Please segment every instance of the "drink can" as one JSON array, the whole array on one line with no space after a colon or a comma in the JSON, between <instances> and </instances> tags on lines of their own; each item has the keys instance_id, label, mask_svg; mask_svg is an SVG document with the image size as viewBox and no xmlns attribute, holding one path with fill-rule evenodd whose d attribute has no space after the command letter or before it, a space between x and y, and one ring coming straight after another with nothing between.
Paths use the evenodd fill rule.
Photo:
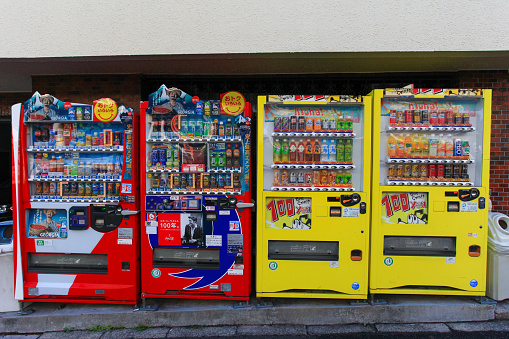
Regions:
<instances>
[{"instance_id":1,"label":"drink can","mask_svg":"<svg viewBox=\"0 0 509 339\"><path fill-rule=\"evenodd\" d=\"M390 110L390 124L396 124L397 122L397 115L396 110Z\"/></svg>"},{"instance_id":2,"label":"drink can","mask_svg":"<svg viewBox=\"0 0 509 339\"><path fill-rule=\"evenodd\" d=\"M293 171L291 172L290 173L290 179L289 181L291 185L295 185L297 181L297 176L295 172Z\"/></svg>"},{"instance_id":3,"label":"drink can","mask_svg":"<svg viewBox=\"0 0 509 339\"><path fill-rule=\"evenodd\" d=\"M336 183L336 171L334 170L329 170L329 184L330 186L334 186Z\"/></svg>"},{"instance_id":4,"label":"drink can","mask_svg":"<svg viewBox=\"0 0 509 339\"><path fill-rule=\"evenodd\" d=\"M166 149L159 149L158 152L158 162L160 166L165 166L166 164Z\"/></svg>"},{"instance_id":5,"label":"drink can","mask_svg":"<svg viewBox=\"0 0 509 339\"><path fill-rule=\"evenodd\" d=\"M397 111L396 112L396 120L398 124L404 123L405 121L405 116L403 111L399 110Z\"/></svg>"},{"instance_id":6,"label":"drink can","mask_svg":"<svg viewBox=\"0 0 509 339\"><path fill-rule=\"evenodd\" d=\"M192 190L195 186L195 174L193 173L189 173L187 177L187 187L191 188Z\"/></svg>"},{"instance_id":7,"label":"drink can","mask_svg":"<svg viewBox=\"0 0 509 339\"><path fill-rule=\"evenodd\" d=\"M284 132L289 132L290 130L290 118L288 117L282 117L282 124L281 131Z\"/></svg>"},{"instance_id":8,"label":"drink can","mask_svg":"<svg viewBox=\"0 0 509 339\"><path fill-rule=\"evenodd\" d=\"M225 184L225 175L221 173L217 175L217 182L218 188L224 188Z\"/></svg>"},{"instance_id":9,"label":"drink can","mask_svg":"<svg viewBox=\"0 0 509 339\"><path fill-rule=\"evenodd\" d=\"M110 197L115 195L115 184L110 182L110 183L107 184L107 196L109 196Z\"/></svg>"},{"instance_id":10,"label":"drink can","mask_svg":"<svg viewBox=\"0 0 509 339\"><path fill-rule=\"evenodd\" d=\"M41 195L43 190L42 183L43 182L36 182L35 187L35 194L37 195Z\"/></svg>"},{"instance_id":11,"label":"drink can","mask_svg":"<svg viewBox=\"0 0 509 339\"><path fill-rule=\"evenodd\" d=\"M115 183L115 196L117 196L117 198L120 194L121 188L121 184L119 183Z\"/></svg>"},{"instance_id":12,"label":"drink can","mask_svg":"<svg viewBox=\"0 0 509 339\"><path fill-rule=\"evenodd\" d=\"M419 164L412 164L411 172L411 176L414 178L418 178L420 175L420 171Z\"/></svg>"},{"instance_id":13,"label":"drink can","mask_svg":"<svg viewBox=\"0 0 509 339\"><path fill-rule=\"evenodd\" d=\"M172 181L173 179L172 185L173 190L179 190L180 188L180 176L181 175L173 173L175 174L172 174Z\"/></svg>"},{"instance_id":14,"label":"drink can","mask_svg":"<svg viewBox=\"0 0 509 339\"><path fill-rule=\"evenodd\" d=\"M397 166L393 164L390 164L388 167L388 177L395 177L396 175L396 168Z\"/></svg>"},{"instance_id":15,"label":"drink can","mask_svg":"<svg viewBox=\"0 0 509 339\"><path fill-rule=\"evenodd\" d=\"M97 196L99 195L99 184L98 182L94 182L92 185L92 196L96 197Z\"/></svg>"},{"instance_id":16,"label":"drink can","mask_svg":"<svg viewBox=\"0 0 509 339\"><path fill-rule=\"evenodd\" d=\"M57 183L55 182L50 182L49 185L49 195L54 196L55 196L57 192L56 185L57 187Z\"/></svg>"},{"instance_id":17,"label":"drink can","mask_svg":"<svg viewBox=\"0 0 509 339\"><path fill-rule=\"evenodd\" d=\"M413 114L414 123L421 124L422 122L422 112L419 110L415 110L414 109Z\"/></svg>"},{"instance_id":18,"label":"drink can","mask_svg":"<svg viewBox=\"0 0 509 339\"><path fill-rule=\"evenodd\" d=\"M69 120L76 120L75 109L75 107L70 107L68 111L68 116Z\"/></svg>"},{"instance_id":19,"label":"drink can","mask_svg":"<svg viewBox=\"0 0 509 339\"><path fill-rule=\"evenodd\" d=\"M420 164L420 178L422 179L426 179L428 176L428 165L424 164Z\"/></svg>"},{"instance_id":20,"label":"drink can","mask_svg":"<svg viewBox=\"0 0 509 339\"><path fill-rule=\"evenodd\" d=\"M313 173L311 172L306 172L305 175L305 186L312 186L313 184Z\"/></svg>"},{"instance_id":21,"label":"drink can","mask_svg":"<svg viewBox=\"0 0 509 339\"><path fill-rule=\"evenodd\" d=\"M281 117L274 117L274 132L281 132L282 127L281 124L282 124Z\"/></svg>"},{"instance_id":22,"label":"drink can","mask_svg":"<svg viewBox=\"0 0 509 339\"><path fill-rule=\"evenodd\" d=\"M470 123L470 119L469 121L470 115L469 117L469 112L463 112L462 117L462 123L465 125L469 125Z\"/></svg>"},{"instance_id":23,"label":"drink can","mask_svg":"<svg viewBox=\"0 0 509 339\"><path fill-rule=\"evenodd\" d=\"M321 170L320 173L320 185L323 186L327 186L329 185L329 181L328 171L326 170Z\"/></svg>"},{"instance_id":24,"label":"drink can","mask_svg":"<svg viewBox=\"0 0 509 339\"><path fill-rule=\"evenodd\" d=\"M90 107L85 107L84 112L84 120L91 120L91 111Z\"/></svg>"},{"instance_id":25,"label":"drink can","mask_svg":"<svg viewBox=\"0 0 509 339\"><path fill-rule=\"evenodd\" d=\"M273 185L275 186L279 186L281 183L281 178L280 176L281 174L279 169L275 169L274 172L274 180Z\"/></svg>"},{"instance_id":26,"label":"drink can","mask_svg":"<svg viewBox=\"0 0 509 339\"><path fill-rule=\"evenodd\" d=\"M336 175L335 182L337 186L343 185L344 181L344 173L343 175L342 171L337 171Z\"/></svg>"},{"instance_id":27,"label":"drink can","mask_svg":"<svg viewBox=\"0 0 509 339\"><path fill-rule=\"evenodd\" d=\"M430 124L433 125L437 125L438 123L438 114L436 110L432 110L431 112L430 110Z\"/></svg>"},{"instance_id":28,"label":"drink can","mask_svg":"<svg viewBox=\"0 0 509 339\"><path fill-rule=\"evenodd\" d=\"M70 192L71 196L76 196L77 194L78 189L77 188L77 183L75 182L71 182L70 185Z\"/></svg>"},{"instance_id":29,"label":"drink can","mask_svg":"<svg viewBox=\"0 0 509 339\"><path fill-rule=\"evenodd\" d=\"M91 196L92 194L92 183L88 182L86 182L85 185L85 196Z\"/></svg>"},{"instance_id":30,"label":"drink can","mask_svg":"<svg viewBox=\"0 0 509 339\"><path fill-rule=\"evenodd\" d=\"M313 132L314 125L313 118L314 117L307 117L306 120L306 132Z\"/></svg>"},{"instance_id":31,"label":"drink can","mask_svg":"<svg viewBox=\"0 0 509 339\"><path fill-rule=\"evenodd\" d=\"M454 140L454 156L458 156L458 157L462 156L462 140L458 138Z\"/></svg>"},{"instance_id":32,"label":"drink can","mask_svg":"<svg viewBox=\"0 0 509 339\"><path fill-rule=\"evenodd\" d=\"M69 182L68 184L68 182L64 182L63 184L62 182L62 195L65 196L69 196L70 192Z\"/></svg>"},{"instance_id":33,"label":"drink can","mask_svg":"<svg viewBox=\"0 0 509 339\"><path fill-rule=\"evenodd\" d=\"M203 121L200 119L199 118L196 122L195 132L194 136L197 137L201 138L203 134L204 129L203 125Z\"/></svg>"},{"instance_id":34,"label":"drink can","mask_svg":"<svg viewBox=\"0 0 509 339\"><path fill-rule=\"evenodd\" d=\"M438 120L438 125L445 125L446 121L446 112L443 110L439 110L437 114Z\"/></svg>"},{"instance_id":35,"label":"drink can","mask_svg":"<svg viewBox=\"0 0 509 339\"><path fill-rule=\"evenodd\" d=\"M444 165L442 164L438 164L437 167L437 173L436 177L439 178L444 178Z\"/></svg>"},{"instance_id":36,"label":"drink can","mask_svg":"<svg viewBox=\"0 0 509 339\"><path fill-rule=\"evenodd\" d=\"M461 165L457 164L453 164L455 165L452 165L452 174L454 179L460 179L461 177Z\"/></svg>"},{"instance_id":37,"label":"drink can","mask_svg":"<svg viewBox=\"0 0 509 339\"><path fill-rule=\"evenodd\" d=\"M405 123L413 123L413 114L412 110L405 110Z\"/></svg>"},{"instance_id":38,"label":"drink can","mask_svg":"<svg viewBox=\"0 0 509 339\"><path fill-rule=\"evenodd\" d=\"M454 124L457 125L461 125L463 122L462 114L460 113L459 109L455 108L454 113Z\"/></svg>"},{"instance_id":39,"label":"drink can","mask_svg":"<svg viewBox=\"0 0 509 339\"><path fill-rule=\"evenodd\" d=\"M295 132L297 131L297 117L294 115L290 117L290 131Z\"/></svg>"},{"instance_id":40,"label":"drink can","mask_svg":"<svg viewBox=\"0 0 509 339\"><path fill-rule=\"evenodd\" d=\"M424 124L428 124L430 123L430 119L429 110L422 110L422 123Z\"/></svg>"},{"instance_id":41,"label":"drink can","mask_svg":"<svg viewBox=\"0 0 509 339\"><path fill-rule=\"evenodd\" d=\"M105 195L104 183L98 183L99 192L99 196L104 197Z\"/></svg>"},{"instance_id":42,"label":"drink can","mask_svg":"<svg viewBox=\"0 0 509 339\"><path fill-rule=\"evenodd\" d=\"M446 121L447 125L454 125L454 117L453 110L449 109L446 112Z\"/></svg>"},{"instance_id":43,"label":"drink can","mask_svg":"<svg viewBox=\"0 0 509 339\"><path fill-rule=\"evenodd\" d=\"M196 104L196 108L195 111L197 115L203 115L204 113L204 103L202 101L198 101ZM208 113L210 114L210 110Z\"/></svg>"},{"instance_id":44,"label":"drink can","mask_svg":"<svg viewBox=\"0 0 509 339\"><path fill-rule=\"evenodd\" d=\"M410 178L412 173L412 168L411 164L404 164L403 167L403 177L406 178Z\"/></svg>"},{"instance_id":45,"label":"drink can","mask_svg":"<svg viewBox=\"0 0 509 339\"><path fill-rule=\"evenodd\" d=\"M210 130L210 124L211 126L210 122L206 121L204 121L203 124L203 136L209 136L211 135Z\"/></svg>"},{"instance_id":46,"label":"drink can","mask_svg":"<svg viewBox=\"0 0 509 339\"><path fill-rule=\"evenodd\" d=\"M314 186L319 186L320 182L320 171L318 170L314 170L313 173L313 181L312 181Z\"/></svg>"},{"instance_id":47,"label":"drink can","mask_svg":"<svg viewBox=\"0 0 509 339\"><path fill-rule=\"evenodd\" d=\"M303 116L299 116L298 119L298 131L301 132L305 132L306 130L306 118Z\"/></svg>"},{"instance_id":48,"label":"drink can","mask_svg":"<svg viewBox=\"0 0 509 339\"><path fill-rule=\"evenodd\" d=\"M92 146L92 135L90 134L86 134L86 146Z\"/></svg>"},{"instance_id":49,"label":"drink can","mask_svg":"<svg viewBox=\"0 0 509 339\"><path fill-rule=\"evenodd\" d=\"M448 179L452 178L452 165L450 164L445 164L444 167L444 178Z\"/></svg>"},{"instance_id":50,"label":"drink can","mask_svg":"<svg viewBox=\"0 0 509 339\"><path fill-rule=\"evenodd\" d=\"M403 177L403 166L404 165L401 164L397 165L396 170L396 177L401 178Z\"/></svg>"},{"instance_id":51,"label":"drink can","mask_svg":"<svg viewBox=\"0 0 509 339\"><path fill-rule=\"evenodd\" d=\"M78 185L78 196L84 196L85 194L85 183L81 182L79 182Z\"/></svg>"},{"instance_id":52,"label":"drink can","mask_svg":"<svg viewBox=\"0 0 509 339\"><path fill-rule=\"evenodd\" d=\"M113 145L119 146L121 143L121 132L115 132L114 135L113 141Z\"/></svg>"},{"instance_id":53,"label":"drink can","mask_svg":"<svg viewBox=\"0 0 509 339\"><path fill-rule=\"evenodd\" d=\"M220 101L212 101L211 103L211 107L212 115L220 115Z\"/></svg>"},{"instance_id":54,"label":"drink can","mask_svg":"<svg viewBox=\"0 0 509 339\"><path fill-rule=\"evenodd\" d=\"M314 120L314 132L321 132L322 130L321 118L319 117L315 117Z\"/></svg>"},{"instance_id":55,"label":"drink can","mask_svg":"<svg viewBox=\"0 0 509 339\"><path fill-rule=\"evenodd\" d=\"M469 178L468 171L468 165L466 164L462 164L461 167L460 171L461 173L461 178L463 179L467 179Z\"/></svg>"},{"instance_id":56,"label":"drink can","mask_svg":"<svg viewBox=\"0 0 509 339\"><path fill-rule=\"evenodd\" d=\"M436 172L436 165L434 164L430 164L429 167L429 177L431 178L435 178L437 173Z\"/></svg>"}]
</instances>

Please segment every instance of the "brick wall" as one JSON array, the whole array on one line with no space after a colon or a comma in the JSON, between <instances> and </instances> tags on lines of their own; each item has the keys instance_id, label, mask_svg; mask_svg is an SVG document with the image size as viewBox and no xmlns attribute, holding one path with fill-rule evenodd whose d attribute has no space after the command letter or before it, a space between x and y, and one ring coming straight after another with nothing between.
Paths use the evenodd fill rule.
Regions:
<instances>
[{"instance_id":1,"label":"brick wall","mask_svg":"<svg viewBox=\"0 0 509 339\"><path fill-rule=\"evenodd\" d=\"M33 92L37 91L42 94L48 93L53 95L60 100L86 104L91 104L94 100L102 98L111 98L119 105L133 108L135 112L139 112L139 105L141 98L141 77L138 75L68 75L63 76L61 75L49 76L46 75L42 76L32 76L32 86Z\"/></svg>"},{"instance_id":2,"label":"brick wall","mask_svg":"<svg viewBox=\"0 0 509 339\"><path fill-rule=\"evenodd\" d=\"M460 72L459 83L459 87L464 88L492 88L492 128L491 132L490 177L491 198L493 211L509 214L509 108L509 75L508 71L471 71L467 72Z\"/></svg>"},{"instance_id":3,"label":"brick wall","mask_svg":"<svg viewBox=\"0 0 509 339\"><path fill-rule=\"evenodd\" d=\"M11 113L11 106L17 103L21 103L25 101L32 96L32 92L13 92L11 93L0 93L0 119L10 119Z\"/></svg>"}]
</instances>

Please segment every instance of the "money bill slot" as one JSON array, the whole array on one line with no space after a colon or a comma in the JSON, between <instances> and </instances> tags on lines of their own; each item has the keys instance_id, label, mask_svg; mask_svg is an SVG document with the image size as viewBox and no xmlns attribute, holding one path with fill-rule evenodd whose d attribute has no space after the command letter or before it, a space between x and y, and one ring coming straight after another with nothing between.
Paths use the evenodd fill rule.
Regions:
<instances>
[{"instance_id":1,"label":"money bill slot","mask_svg":"<svg viewBox=\"0 0 509 339\"><path fill-rule=\"evenodd\" d=\"M433 256L456 257L456 237L438 237L404 236L384 236L384 255L416 256Z\"/></svg>"},{"instance_id":2,"label":"money bill slot","mask_svg":"<svg viewBox=\"0 0 509 339\"><path fill-rule=\"evenodd\" d=\"M220 254L219 249L195 249L173 248L154 248L153 255L153 266L163 268L173 268L220 269Z\"/></svg>"},{"instance_id":3,"label":"money bill slot","mask_svg":"<svg viewBox=\"0 0 509 339\"><path fill-rule=\"evenodd\" d=\"M339 242L333 241L281 241L277 240L268 242L268 260L291 260L314 261L339 261Z\"/></svg>"},{"instance_id":4,"label":"money bill slot","mask_svg":"<svg viewBox=\"0 0 509 339\"><path fill-rule=\"evenodd\" d=\"M108 274L108 255L92 254L88 255L82 254L68 254L28 253L28 272L43 273L56 273L79 274Z\"/></svg>"}]
</instances>

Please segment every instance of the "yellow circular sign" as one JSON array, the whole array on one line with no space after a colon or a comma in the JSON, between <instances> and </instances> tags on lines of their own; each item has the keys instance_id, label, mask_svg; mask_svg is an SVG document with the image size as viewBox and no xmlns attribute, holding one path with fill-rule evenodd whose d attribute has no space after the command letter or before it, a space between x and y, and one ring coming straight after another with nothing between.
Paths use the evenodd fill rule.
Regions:
<instances>
[{"instance_id":1,"label":"yellow circular sign","mask_svg":"<svg viewBox=\"0 0 509 339\"><path fill-rule=\"evenodd\" d=\"M244 111L246 101L245 100L244 96L240 93L236 91L229 91L221 96L221 109L224 113L232 116L236 116L240 114Z\"/></svg>"},{"instance_id":2,"label":"yellow circular sign","mask_svg":"<svg viewBox=\"0 0 509 339\"><path fill-rule=\"evenodd\" d=\"M116 102L109 98L102 98L93 102L93 111L94 119L103 122L110 122L114 120L117 116L118 112L118 108Z\"/></svg>"}]
</instances>

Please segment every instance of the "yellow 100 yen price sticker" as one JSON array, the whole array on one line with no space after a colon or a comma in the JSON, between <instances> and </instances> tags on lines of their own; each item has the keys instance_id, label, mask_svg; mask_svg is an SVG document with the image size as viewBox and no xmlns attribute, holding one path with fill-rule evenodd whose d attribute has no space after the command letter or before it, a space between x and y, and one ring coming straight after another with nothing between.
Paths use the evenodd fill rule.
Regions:
<instances>
[{"instance_id":1,"label":"yellow 100 yen price sticker","mask_svg":"<svg viewBox=\"0 0 509 339\"><path fill-rule=\"evenodd\" d=\"M240 93L236 91L230 91L221 95L221 109L224 113L232 116L236 116L240 114L244 111L246 101L245 100L244 96Z\"/></svg>"}]
</instances>

